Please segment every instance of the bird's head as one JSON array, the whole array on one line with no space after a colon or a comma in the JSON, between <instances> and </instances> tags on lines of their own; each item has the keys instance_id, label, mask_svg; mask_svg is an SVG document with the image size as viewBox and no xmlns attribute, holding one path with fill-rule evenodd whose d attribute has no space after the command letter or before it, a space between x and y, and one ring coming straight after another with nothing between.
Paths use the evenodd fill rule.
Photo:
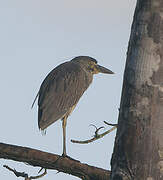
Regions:
<instances>
[{"instance_id":1,"label":"bird's head","mask_svg":"<svg viewBox=\"0 0 163 180\"><path fill-rule=\"evenodd\" d=\"M110 70L102 66L98 65L97 60L91 57L87 56L77 56L79 57L75 57L75 58L71 60L73 61L80 64L81 67L82 65L82 68L92 74L104 73L107 74L113 74L115 73Z\"/></svg>"}]
</instances>

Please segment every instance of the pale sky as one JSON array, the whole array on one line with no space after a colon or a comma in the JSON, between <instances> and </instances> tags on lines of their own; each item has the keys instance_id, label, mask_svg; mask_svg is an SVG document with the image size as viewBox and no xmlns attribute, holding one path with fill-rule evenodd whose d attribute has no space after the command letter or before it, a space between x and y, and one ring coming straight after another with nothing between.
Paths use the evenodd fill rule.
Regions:
<instances>
[{"instance_id":1,"label":"pale sky","mask_svg":"<svg viewBox=\"0 0 163 180\"><path fill-rule=\"evenodd\" d=\"M128 43L136 0L113 1L103 0L61 0L57 1L53 0L30 0L26 1L22 0L6 0L0 2L0 65L1 69L0 74L1 89L0 98L1 119L0 134L0 142L29 147L61 155L62 153L62 129L61 120L48 127L46 136L42 136L37 127L37 103L31 111L31 105L37 93L41 83L48 73L55 67L61 63L80 55L88 55L97 59L100 64L110 69L116 73L115 75L95 75L93 83L85 93L80 100L72 115L68 118L67 131L67 151L68 155L90 165L110 169L110 160L112 153L116 131L95 142L85 145L71 144L70 139L84 140L92 137L94 133L94 129L88 125L93 124L99 127L104 125L103 120L113 123L117 122L124 68ZM19 171L28 173L33 176L38 174L39 167L33 167L17 162L4 160L0 159L0 179L7 180L17 180L18 178L10 172L2 167L5 164ZM52 179L63 180L78 180L79 178L69 175L61 173L56 173L57 171L48 170L48 174L42 180Z\"/></svg>"}]
</instances>

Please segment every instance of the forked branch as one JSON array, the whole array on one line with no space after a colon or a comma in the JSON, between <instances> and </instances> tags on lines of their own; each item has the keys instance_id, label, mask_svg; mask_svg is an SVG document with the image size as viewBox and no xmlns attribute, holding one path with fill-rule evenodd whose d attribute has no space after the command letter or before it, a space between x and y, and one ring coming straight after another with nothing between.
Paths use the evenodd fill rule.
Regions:
<instances>
[{"instance_id":1,"label":"forked branch","mask_svg":"<svg viewBox=\"0 0 163 180\"><path fill-rule=\"evenodd\" d=\"M100 129L105 128L103 126L98 128L94 125L90 125L93 126L96 128L96 129L94 137L90 139L81 141L77 140L71 140L71 142L76 143L83 144L87 144L99 139L103 137L111 132L117 128L117 124L113 124L107 123L105 120L104 123L110 126L114 126L112 128L108 130L101 134L98 133Z\"/></svg>"}]
</instances>

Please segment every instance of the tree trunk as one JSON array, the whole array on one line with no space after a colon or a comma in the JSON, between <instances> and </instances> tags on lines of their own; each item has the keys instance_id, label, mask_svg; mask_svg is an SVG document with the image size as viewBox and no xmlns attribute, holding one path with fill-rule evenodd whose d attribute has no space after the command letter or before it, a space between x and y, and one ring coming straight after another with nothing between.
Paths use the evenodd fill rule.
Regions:
<instances>
[{"instance_id":1,"label":"tree trunk","mask_svg":"<svg viewBox=\"0 0 163 180\"><path fill-rule=\"evenodd\" d=\"M124 76L124 81L118 122L118 126L114 149L111 162L112 171L111 174L111 180L163 180L163 0L138 0L133 21L127 56L126 66Z\"/></svg>"}]
</instances>

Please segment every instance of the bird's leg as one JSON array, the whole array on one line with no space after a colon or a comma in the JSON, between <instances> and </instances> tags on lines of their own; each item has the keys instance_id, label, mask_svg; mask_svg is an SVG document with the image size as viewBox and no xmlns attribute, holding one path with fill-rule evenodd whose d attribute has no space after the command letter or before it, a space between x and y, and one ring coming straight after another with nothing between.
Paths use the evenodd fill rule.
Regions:
<instances>
[{"instance_id":1,"label":"bird's leg","mask_svg":"<svg viewBox=\"0 0 163 180\"><path fill-rule=\"evenodd\" d=\"M63 157L67 156L66 151L66 128L67 120L67 116L64 116L62 120L63 136L63 152L62 156L65 156Z\"/></svg>"}]
</instances>

